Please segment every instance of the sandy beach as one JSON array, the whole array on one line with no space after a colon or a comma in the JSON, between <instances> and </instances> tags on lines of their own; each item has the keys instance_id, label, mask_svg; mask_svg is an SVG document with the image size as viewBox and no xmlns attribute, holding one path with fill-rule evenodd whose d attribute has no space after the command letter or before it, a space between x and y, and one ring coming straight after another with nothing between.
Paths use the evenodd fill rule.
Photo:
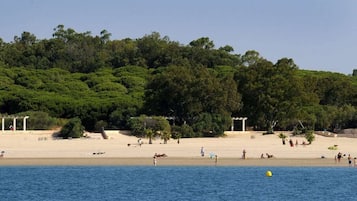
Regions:
<instances>
[{"instance_id":1,"label":"sandy beach","mask_svg":"<svg viewBox=\"0 0 357 201\"><path fill-rule=\"evenodd\" d=\"M55 131L5 131L0 134L0 151L4 151L4 156L0 158L0 166L37 165L77 165L104 166L153 165L154 153L168 155L157 159L157 166L164 166L174 165L189 166L302 166L341 167L349 167L347 157L350 153L352 158L357 157L356 138L330 137L316 135L312 145L302 145L306 138L293 136L288 132L284 132L288 137L285 145L282 144L282 140L278 137L279 131L272 135L262 135L263 132L226 132L226 137L214 138L203 138L183 139L179 141L172 139L166 144L159 138L153 140L153 144L148 144L148 139L143 138L141 147L138 143L139 138L127 135L124 131L105 131L110 139L103 139L100 133L87 133L88 137L79 139L57 139L52 137ZM339 163L335 157L340 151L344 156ZM338 150L328 150L332 146L336 146ZM246 153L246 159L242 159L244 149ZM294 146L290 146L289 139L293 141ZM274 155L268 159L265 154ZM204 156L200 152L203 146ZM264 158L260 158L263 153Z\"/></svg>"}]
</instances>

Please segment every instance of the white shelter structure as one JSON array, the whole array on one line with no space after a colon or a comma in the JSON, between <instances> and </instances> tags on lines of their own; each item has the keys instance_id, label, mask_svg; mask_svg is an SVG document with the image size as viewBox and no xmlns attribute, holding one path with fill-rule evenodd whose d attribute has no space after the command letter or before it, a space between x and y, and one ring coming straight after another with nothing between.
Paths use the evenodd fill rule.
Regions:
<instances>
[{"instance_id":1,"label":"white shelter structure","mask_svg":"<svg viewBox=\"0 0 357 201\"><path fill-rule=\"evenodd\" d=\"M23 119L23 131L26 131L26 125L27 127L26 122L27 124L26 120L30 117L28 116L13 116L9 115L11 116L1 116L2 122L2 131L5 131L5 119L13 119L13 123L11 128L13 131L16 131L16 127L17 119Z\"/></svg>"},{"instance_id":2,"label":"white shelter structure","mask_svg":"<svg viewBox=\"0 0 357 201\"><path fill-rule=\"evenodd\" d=\"M231 131L234 131L234 122L235 120L239 120L242 121L242 131L245 132L245 126L246 128L245 123L245 121L249 118L245 117L232 117Z\"/></svg>"}]
</instances>

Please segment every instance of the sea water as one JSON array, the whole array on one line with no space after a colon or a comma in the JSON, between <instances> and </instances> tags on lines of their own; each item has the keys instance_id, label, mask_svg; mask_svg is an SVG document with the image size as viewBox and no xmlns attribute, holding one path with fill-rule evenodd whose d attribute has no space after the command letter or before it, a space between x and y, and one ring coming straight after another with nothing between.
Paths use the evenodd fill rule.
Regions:
<instances>
[{"instance_id":1,"label":"sea water","mask_svg":"<svg viewBox=\"0 0 357 201\"><path fill-rule=\"evenodd\" d=\"M76 201L83 200L87 201L126 200L150 200L161 201L178 200L182 201L191 200L219 201L228 200L296 200L303 201L312 200L317 201L334 200L357 200L357 168L278 167L185 167L177 166L173 167L131 166L109 166L104 167L72 166L46 167L0 167L0 200L13 201L21 200L44 201ZM268 178L265 174L269 169L274 175Z\"/></svg>"}]
</instances>

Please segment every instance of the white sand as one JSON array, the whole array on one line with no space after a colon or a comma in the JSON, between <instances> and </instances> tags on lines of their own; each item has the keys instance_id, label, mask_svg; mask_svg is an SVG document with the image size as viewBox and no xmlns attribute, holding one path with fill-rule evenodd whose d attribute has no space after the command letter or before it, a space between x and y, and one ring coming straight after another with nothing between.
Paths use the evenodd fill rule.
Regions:
<instances>
[{"instance_id":1,"label":"white sand","mask_svg":"<svg viewBox=\"0 0 357 201\"><path fill-rule=\"evenodd\" d=\"M281 132L278 132L274 135L262 135L263 132L227 132L226 137L216 138L202 138L180 139L180 145L176 140L172 139L165 145L161 139L154 139L152 144L148 144L148 139L142 139L144 143L141 147L137 144L138 138L122 134L118 131L105 131L110 138L106 140L102 139L100 133L89 134L90 138L62 140L52 138L53 131L6 131L0 133L0 151L5 151L4 158L91 158L96 157L107 158L150 158L156 153L164 153L171 157L200 157L200 149L203 145L205 152L205 157L209 157L210 154L216 154L221 158L241 158L243 149L247 151L246 155L248 159L259 158L262 153L265 155L267 153L274 155L275 158L280 159L286 158L291 159L305 158L306 159L314 159L323 157L333 159L338 152L348 155L349 153L353 157L357 157L357 139L349 138L315 136L315 141L310 145L304 146L300 144L307 139L300 137L291 137L294 143L294 147L290 147L287 139L286 145L282 145L281 139L277 135ZM334 145L338 145L338 150L330 150L327 148ZM296 139L300 145L295 146ZM285 132L289 137L290 133Z\"/></svg>"}]
</instances>

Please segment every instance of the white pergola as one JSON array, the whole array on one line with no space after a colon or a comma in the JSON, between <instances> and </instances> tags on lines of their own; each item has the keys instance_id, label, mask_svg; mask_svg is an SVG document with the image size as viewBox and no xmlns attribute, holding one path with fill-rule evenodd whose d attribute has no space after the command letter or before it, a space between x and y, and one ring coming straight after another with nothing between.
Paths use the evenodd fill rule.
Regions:
<instances>
[{"instance_id":1,"label":"white pergola","mask_svg":"<svg viewBox=\"0 0 357 201\"><path fill-rule=\"evenodd\" d=\"M242 131L245 132L245 121L249 118L245 117L232 117L231 131L234 131L234 122L235 120L239 120L242 121Z\"/></svg>"},{"instance_id":2,"label":"white pergola","mask_svg":"<svg viewBox=\"0 0 357 201\"><path fill-rule=\"evenodd\" d=\"M17 119L23 119L23 131L26 131L26 120L30 117L28 116L1 116L2 122L2 131L5 131L5 119L13 119L13 122L12 127L13 131L16 131L16 125Z\"/></svg>"}]
</instances>

